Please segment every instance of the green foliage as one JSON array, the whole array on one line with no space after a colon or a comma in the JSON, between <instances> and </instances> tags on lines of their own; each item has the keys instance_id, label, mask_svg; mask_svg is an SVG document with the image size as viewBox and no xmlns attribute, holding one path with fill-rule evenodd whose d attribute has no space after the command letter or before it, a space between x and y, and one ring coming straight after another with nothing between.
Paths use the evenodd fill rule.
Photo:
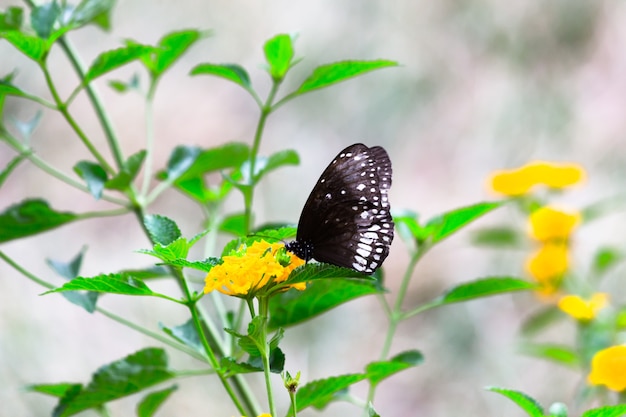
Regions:
<instances>
[{"instance_id":1,"label":"green foliage","mask_svg":"<svg viewBox=\"0 0 626 417\"><path fill-rule=\"evenodd\" d=\"M568 346L552 344L532 344L528 343L521 347L522 353L539 358L548 360L575 369L580 366L580 362L578 353Z\"/></svg>"},{"instance_id":2,"label":"green foliage","mask_svg":"<svg viewBox=\"0 0 626 417\"><path fill-rule=\"evenodd\" d=\"M347 374L313 381L301 387L297 393L297 411L299 412L311 406L320 409L325 407L336 398L335 396L340 393L345 392L350 386L367 378L367 374ZM292 416L294 413L292 408L287 416Z\"/></svg>"},{"instance_id":3,"label":"green foliage","mask_svg":"<svg viewBox=\"0 0 626 417\"><path fill-rule=\"evenodd\" d=\"M152 292L144 282L130 275L122 273L116 274L104 274L92 277L77 277L66 283L62 286L53 290L48 291L43 294L68 291L80 291L82 290L103 293L109 293L129 295L154 296L159 294Z\"/></svg>"},{"instance_id":4,"label":"green foliage","mask_svg":"<svg viewBox=\"0 0 626 417\"><path fill-rule=\"evenodd\" d=\"M205 354L199 334L192 320L191 319L181 325L172 327L168 327L161 323L159 325L162 331L177 341L185 345L202 354Z\"/></svg>"},{"instance_id":5,"label":"green foliage","mask_svg":"<svg viewBox=\"0 0 626 417\"><path fill-rule=\"evenodd\" d=\"M493 387L488 387L487 389L493 392L501 394L508 398L514 402L521 408L531 417L544 417L544 411L540 404L536 400L529 396L521 392L513 390L503 388Z\"/></svg>"},{"instance_id":6,"label":"green foliage","mask_svg":"<svg viewBox=\"0 0 626 417\"><path fill-rule=\"evenodd\" d=\"M164 216L158 215L146 215L144 218L144 224L151 238L154 243L166 247L182 237L180 230L174 221ZM187 248L180 253L176 253L176 257L185 257L188 250Z\"/></svg>"},{"instance_id":7,"label":"green foliage","mask_svg":"<svg viewBox=\"0 0 626 417\"><path fill-rule=\"evenodd\" d=\"M378 361L369 363L366 368L367 377L373 386L377 385L383 380L399 372L409 368L414 367L422 363L424 359L423 356L419 351L411 350L412 351L403 352L386 361Z\"/></svg>"},{"instance_id":8,"label":"green foliage","mask_svg":"<svg viewBox=\"0 0 626 417\"><path fill-rule=\"evenodd\" d=\"M0 214L0 243L42 233L79 219L78 215L68 212L59 212L52 209L47 202L41 199L29 199L13 205Z\"/></svg>"},{"instance_id":9,"label":"green foliage","mask_svg":"<svg viewBox=\"0 0 626 417\"><path fill-rule=\"evenodd\" d=\"M155 391L145 396L143 400L138 404L137 411L137 417L151 417L155 414L158 409L169 397L172 393L178 389L178 385L173 385L169 387L161 390Z\"/></svg>"},{"instance_id":10,"label":"green foliage","mask_svg":"<svg viewBox=\"0 0 626 417\"><path fill-rule=\"evenodd\" d=\"M461 284L450 289L435 302L440 305L468 301L474 299L505 293L528 290L535 288L535 285L521 279L506 277L491 277Z\"/></svg>"},{"instance_id":11,"label":"green foliage","mask_svg":"<svg viewBox=\"0 0 626 417\"><path fill-rule=\"evenodd\" d=\"M89 191L96 200L100 199L101 197L107 181L107 175L104 169L99 164L87 161L80 161L74 166L74 170L87 184Z\"/></svg>"}]
</instances>

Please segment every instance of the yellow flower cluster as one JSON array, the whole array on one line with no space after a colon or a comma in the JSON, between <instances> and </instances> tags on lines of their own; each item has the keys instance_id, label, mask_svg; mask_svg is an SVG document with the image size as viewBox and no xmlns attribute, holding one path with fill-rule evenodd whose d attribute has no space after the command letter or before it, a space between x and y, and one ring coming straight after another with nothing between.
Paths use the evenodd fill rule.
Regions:
<instances>
[{"instance_id":1,"label":"yellow flower cluster","mask_svg":"<svg viewBox=\"0 0 626 417\"><path fill-rule=\"evenodd\" d=\"M286 250L282 243L270 243L263 241L258 241L249 246L241 246L235 253L222 257L223 263L212 268L206 276L204 292L207 293L216 290L228 295L237 296L246 296L270 284L283 282L287 279L292 271L306 262ZM299 290L304 290L306 286L305 282L291 286Z\"/></svg>"},{"instance_id":2,"label":"yellow flower cluster","mask_svg":"<svg viewBox=\"0 0 626 417\"><path fill-rule=\"evenodd\" d=\"M581 215L577 212L570 212L552 207L546 206L536 210L530 215L529 224L529 235L540 243L539 249L529 257L526 266L529 273L541 286L540 294L548 295L553 294L558 289L563 275L567 272L569 265L569 239L572 233L581 221Z\"/></svg>"},{"instance_id":3,"label":"yellow flower cluster","mask_svg":"<svg viewBox=\"0 0 626 417\"><path fill-rule=\"evenodd\" d=\"M491 187L495 192L509 196L520 196L528 193L535 187L541 185L558 189L565 188L576 184L582 181L585 176L585 172L579 165L573 164L559 164L542 161L533 161L517 169L497 171L491 175Z\"/></svg>"},{"instance_id":4,"label":"yellow flower cluster","mask_svg":"<svg viewBox=\"0 0 626 417\"><path fill-rule=\"evenodd\" d=\"M607 348L597 352L592 359L591 367L591 371L588 377L588 382L593 385L604 385L611 390L616 391L624 391L626 388L626 345L620 345Z\"/></svg>"},{"instance_id":5,"label":"yellow flower cluster","mask_svg":"<svg viewBox=\"0 0 626 417\"><path fill-rule=\"evenodd\" d=\"M567 295L561 298L558 303L558 307L564 312L574 318L581 321L589 321L594 319L599 311L607 305L608 301L608 294L604 293L595 293L588 301L576 295Z\"/></svg>"}]
</instances>

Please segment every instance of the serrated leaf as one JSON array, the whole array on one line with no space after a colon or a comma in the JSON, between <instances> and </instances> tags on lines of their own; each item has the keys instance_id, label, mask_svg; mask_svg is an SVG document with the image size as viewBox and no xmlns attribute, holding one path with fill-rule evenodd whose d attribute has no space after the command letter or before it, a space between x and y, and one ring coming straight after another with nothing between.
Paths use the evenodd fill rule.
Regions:
<instances>
[{"instance_id":1,"label":"serrated leaf","mask_svg":"<svg viewBox=\"0 0 626 417\"><path fill-rule=\"evenodd\" d=\"M97 200L101 198L107 178L107 173L99 164L87 161L80 161L74 166L74 170L86 183L91 195Z\"/></svg>"},{"instance_id":2,"label":"serrated leaf","mask_svg":"<svg viewBox=\"0 0 626 417\"><path fill-rule=\"evenodd\" d=\"M577 352L570 347L564 345L550 344L534 344L528 343L523 345L520 349L523 354L550 361L572 368L577 368L580 366L580 362Z\"/></svg>"},{"instance_id":3,"label":"serrated leaf","mask_svg":"<svg viewBox=\"0 0 626 417\"><path fill-rule=\"evenodd\" d=\"M291 36L284 34L279 34L267 41L264 45L265 58L269 65L269 73L274 80L278 80L282 79L290 68L294 54L293 46Z\"/></svg>"},{"instance_id":4,"label":"serrated leaf","mask_svg":"<svg viewBox=\"0 0 626 417\"><path fill-rule=\"evenodd\" d=\"M31 25L39 37L44 39L48 39L54 30L54 26L61 12L59 5L54 1L35 7L31 12Z\"/></svg>"},{"instance_id":5,"label":"serrated leaf","mask_svg":"<svg viewBox=\"0 0 626 417\"><path fill-rule=\"evenodd\" d=\"M531 290L537 287L533 284L521 279L506 277L491 277L468 282L458 285L449 290L436 301L441 305L467 301L478 298L486 297L499 294L517 291Z\"/></svg>"},{"instance_id":6,"label":"serrated leaf","mask_svg":"<svg viewBox=\"0 0 626 417\"><path fill-rule=\"evenodd\" d=\"M92 277L77 277L67 282L62 286L44 293L42 295L59 292L70 291L92 291L102 293L109 293L129 295L146 296L156 295L156 293L152 292L143 281L126 274L114 273L116 274L103 274Z\"/></svg>"},{"instance_id":7,"label":"serrated leaf","mask_svg":"<svg viewBox=\"0 0 626 417\"><path fill-rule=\"evenodd\" d=\"M182 268L189 268L198 270L207 273L215 266L221 263L221 258L208 258L202 261L189 261L185 259L173 259L166 261L166 264Z\"/></svg>"},{"instance_id":8,"label":"serrated leaf","mask_svg":"<svg viewBox=\"0 0 626 417\"><path fill-rule=\"evenodd\" d=\"M457 231L463 227L487 213L501 206L501 202L482 202L470 206L461 208L447 212L430 220L426 225L431 231L431 239L433 243L439 242Z\"/></svg>"},{"instance_id":9,"label":"serrated leaf","mask_svg":"<svg viewBox=\"0 0 626 417\"><path fill-rule=\"evenodd\" d=\"M79 216L70 212L57 212L50 207L47 202L41 199L29 199L11 206L2 213L0 213L0 243L33 235L47 231L78 219Z\"/></svg>"},{"instance_id":10,"label":"serrated leaf","mask_svg":"<svg viewBox=\"0 0 626 417\"><path fill-rule=\"evenodd\" d=\"M100 368L93 376L88 386L78 392L74 392L63 397L53 412L53 417L67 417L92 408L100 407L108 402L134 394L142 390L171 379L175 376L168 368L167 355L163 349L147 348Z\"/></svg>"},{"instance_id":11,"label":"serrated leaf","mask_svg":"<svg viewBox=\"0 0 626 417\"><path fill-rule=\"evenodd\" d=\"M321 408L328 404L333 399L333 395L339 392L347 389L352 385L367 378L366 374L347 374L313 381L299 388L296 395L297 412L314 405L317 408ZM293 410L290 410L288 416L293 416Z\"/></svg>"},{"instance_id":12,"label":"serrated leaf","mask_svg":"<svg viewBox=\"0 0 626 417\"><path fill-rule=\"evenodd\" d=\"M187 346L204 355L205 351L192 319L189 319L187 322L179 326L169 327L159 322L159 327L167 334L179 342Z\"/></svg>"},{"instance_id":13,"label":"serrated leaf","mask_svg":"<svg viewBox=\"0 0 626 417\"><path fill-rule=\"evenodd\" d=\"M1 172L0 173L0 189L4 183L9 176L19 165L22 161L26 159L27 155L19 155L15 157L7 164L7 165L5 169ZM1 84L0 87L1 89Z\"/></svg>"},{"instance_id":14,"label":"serrated leaf","mask_svg":"<svg viewBox=\"0 0 626 417\"><path fill-rule=\"evenodd\" d=\"M583 413L580 417L621 417L626 415L626 404L619 404L621 405L606 406L588 410Z\"/></svg>"},{"instance_id":15,"label":"serrated leaf","mask_svg":"<svg viewBox=\"0 0 626 417\"><path fill-rule=\"evenodd\" d=\"M27 391L35 392L60 398L66 395L70 391L74 391L83 387L81 384L63 383L58 383L56 384L36 384L28 385L24 387Z\"/></svg>"},{"instance_id":16,"label":"serrated leaf","mask_svg":"<svg viewBox=\"0 0 626 417\"><path fill-rule=\"evenodd\" d=\"M244 68L236 64L218 64L205 63L197 65L191 70L190 75L212 75L232 81L247 89L250 87L250 80L248 74Z\"/></svg>"},{"instance_id":17,"label":"serrated leaf","mask_svg":"<svg viewBox=\"0 0 626 417\"><path fill-rule=\"evenodd\" d=\"M46 259L46 263L58 274L67 280L71 280L78 276L79 274L83 256L86 248L84 247L73 259L68 262L56 261L57 260ZM95 311L99 294L94 292L63 292L62 294L67 300L91 313Z\"/></svg>"},{"instance_id":18,"label":"serrated leaf","mask_svg":"<svg viewBox=\"0 0 626 417\"><path fill-rule=\"evenodd\" d=\"M156 391L149 394L139 403L137 409L137 413L138 417L152 417L156 412L161 405L167 400L172 393L178 389L178 385L173 385L169 387L162 390Z\"/></svg>"},{"instance_id":19,"label":"serrated leaf","mask_svg":"<svg viewBox=\"0 0 626 417\"><path fill-rule=\"evenodd\" d=\"M270 299L270 316L269 327L274 328L291 326L313 318L347 302L362 296L383 293L376 281L370 281L354 279L346 279L336 278L316 281L308 283L305 291L299 291L294 289L278 294Z\"/></svg>"},{"instance_id":20,"label":"serrated leaf","mask_svg":"<svg viewBox=\"0 0 626 417\"><path fill-rule=\"evenodd\" d=\"M387 60L374 60L372 61L343 61L322 65L314 69L313 73L304 81L296 91L297 94L303 94L315 90L327 87L331 85L363 74L374 70L398 65L396 62Z\"/></svg>"},{"instance_id":21,"label":"serrated leaf","mask_svg":"<svg viewBox=\"0 0 626 417\"><path fill-rule=\"evenodd\" d=\"M225 377L229 377L240 374L259 372L263 371L262 365L261 367L244 362L238 362L234 359L229 357L225 357L220 360L220 366L221 370L225 372Z\"/></svg>"},{"instance_id":22,"label":"serrated leaf","mask_svg":"<svg viewBox=\"0 0 626 417\"><path fill-rule=\"evenodd\" d=\"M203 150L199 150L192 162L185 170L184 175L181 175L181 180L199 176L209 173L231 168L238 168L249 158L250 149L247 144L233 142L220 146Z\"/></svg>"},{"instance_id":23,"label":"serrated leaf","mask_svg":"<svg viewBox=\"0 0 626 417\"><path fill-rule=\"evenodd\" d=\"M93 61L86 74L83 82L86 84L103 75L138 59L152 52L154 48L144 45L134 44L103 52Z\"/></svg>"},{"instance_id":24,"label":"serrated leaf","mask_svg":"<svg viewBox=\"0 0 626 417\"><path fill-rule=\"evenodd\" d=\"M186 239L182 237L165 246L158 243L155 244L152 250L140 250L137 252L154 256L162 260L166 263L172 265L177 262L187 262L186 258L190 247L189 243ZM184 267L188 265L180 265Z\"/></svg>"},{"instance_id":25,"label":"serrated leaf","mask_svg":"<svg viewBox=\"0 0 626 417\"><path fill-rule=\"evenodd\" d=\"M145 215L143 221L152 241L163 246L167 246L182 236L180 230L174 221L164 216L158 215ZM186 257L186 252L185 255L177 257Z\"/></svg>"},{"instance_id":26,"label":"serrated leaf","mask_svg":"<svg viewBox=\"0 0 626 417\"><path fill-rule=\"evenodd\" d=\"M284 370L285 356L281 349L277 347L275 347L270 350L269 360L270 368L270 372L279 374ZM247 362L254 367L257 367L263 370L263 359L259 356L251 356Z\"/></svg>"},{"instance_id":27,"label":"serrated leaf","mask_svg":"<svg viewBox=\"0 0 626 417\"><path fill-rule=\"evenodd\" d=\"M38 37L25 34L19 31L12 30L0 33L0 38L3 38L10 42L13 46L25 55L37 62L42 62L46 57L48 50L48 45L46 41Z\"/></svg>"},{"instance_id":28,"label":"serrated leaf","mask_svg":"<svg viewBox=\"0 0 626 417\"><path fill-rule=\"evenodd\" d=\"M286 239L294 238L297 233L297 228L294 226L282 224L265 224L260 226L253 231L254 235L262 238L268 241L282 241Z\"/></svg>"},{"instance_id":29,"label":"serrated leaf","mask_svg":"<svg viewBox=\"0 0 626 417\"><path fill-rule=\"evenodd\" d=\"M161 266L152 266L147 268L141 269L128 269L120 271L118 273L130 275L136 278L143 280L166 277L171 276L171 272L165 267Z\"/></svg>"},{"instance_id":30,"label":"serrated leaf","mask_svg":"<svg viewBox=\"0 0 626 417\"><path fill-rule=\"evenodd\" d=\"M119 173L105 183L105 187L109 189L123 190L129 186L136 177L145 159L146 153L145 149L138 152L130 156L123 164L123 166Z\"/></svg>"},{"instance_id":31,"label":"serrated leaf","mask_svg":"<svg viewBox=\"0 0 626 417\"><path fill-rule=\"evenodd\" d=\"M487 390L501 394L515 402L519 406L531 417L544 417L544 411L540 404L536 400L529 396L521 392L502 388L494 387L486 387Z\"/></svg>"},{"instance_id":32,"label":"serrated leaf","mask_svg":"<svg viewBox=\"0 0 626 417\"><path fill-rule=\"evenodd\" d=\"M424 359L422 353L416 350L412 350L401 353L386 361L380 361L372 362L366 366L366 374L371 384L375 386L383 380L401 371L418 365L422 363Z\"/></svg>"}]
</instances>

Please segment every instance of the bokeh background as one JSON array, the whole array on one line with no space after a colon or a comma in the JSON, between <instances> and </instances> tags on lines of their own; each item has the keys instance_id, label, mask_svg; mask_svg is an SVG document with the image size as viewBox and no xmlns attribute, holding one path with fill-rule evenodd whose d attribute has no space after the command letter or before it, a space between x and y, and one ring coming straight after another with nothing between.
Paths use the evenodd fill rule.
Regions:
<instances>
[{"instance_id":1,"label":"bokeh background","mask_svg":"<svg viewBox=\"0 0 626 417\"><path fill-rule=\"evenodd\" d=\"M562 203L577 208L621 193L626 173L626 3L613 0L530 0L510 3L491 0L361 1L169 1L120 0L114 9L110 34L91 26L68 36L87 64L101 51L119 46L126 37L151 44L170 31L188 28L212 29L214 35L196 44L162 80L155 101L156 166L163 166L172 148L180 144L209 147L233 140L251 142L259 112L253 100L233 83L208 77L188 77L189 70L198 62L239 63L249 70L254 87L264 95L270 85L263 67L262 43L277 33L297 33L296 53L305 59L294 68L282 91L294 89L316 65L349 58L397 60L402 66L376 72L290 102L269 119L261 151L265 155L288 147L299 151L302 164L271 173L256 195L257 224L272 221L296 222L303 203L320 173L338 150L354 142L385 146L394 164L394 182L390 198L393 208L416 210L424 220L449 209L492 198L484 184L491 170L521 165L531 159L580 162L589 172L585 186L563 194ZM483 390L490 384L525 391L547 405L560 400L576 410L571 401L582 381L578 373L518 354L519 325L540 303L532 294L484 299L431 311L402 324L391 350L420 349L427 359L423 365L396 375L380 386L375 406L382 416L522 416L522 412L501 396ZM156 343L97 314L91 315L57 295L39 296L43 289L0 262L0 407L4 416L49 416L54 399L21 391L23 384L68 381L87 382L96 367ZM386 321L379 303L374 298L358 300L286 333L287 370L302 371L304 381L359 371L380 353ZM36 274L52 282L61 282L45 264L45 258L67 261L88 245L81 273L89 275L148 265L151 259L134 252L149 245L132 215L78 222L47 233L2 245L0 249ZM471 230L492 224L522 222L506 207L437 247L418 265L406 307L433 298L451 285L488 275L521 275L526 252L485 250L470 245ZM27 163L21 165L0 190L0 209L28 197L45 197L55 209L79 212L107 209L111 206L60 184ZM106 79L128 79L137 72L145 88L146 76L138 65L129 65L97 82L127 156L144 147L144 103L138 94L119 95L105 85ZM231 416L236 412L212 378L191 378L180 381L180 390L169 399L159 415ZM39 155L68 174L76 161L89 156L60 116L46 109L31 142ZM157 331L159 322L172 326L186 321L185 310L159 300L108 296L100 300L105 307ZM576 260L584 271L599 244L625 245L626 225L622 212L583 228L575 237ZM6 41L0 41L0 74L19 69L15 83L28 92L49 97L43 78L36 65L20 56ZM176 219L187 237L201 229L201 211L174 192L167 192L149 210ZM393 298L408 259L404 244L396 238L386 265L386 281ZM70 108L95 143L104 148L106 142L83 94ZM60 49L50 55L51 67L64 97L78 82ZM4 122L31 120L40 107L23 100L9 99ZM353 406L337 403L320 413L325 416L361 415ZM113 403L112 415L132 415L137 397ZM572 343L573 327L563 325L545 339ZM172 352L172 366L191 370L197 363ZM0 143L0 165L4 166L14 154ZM242 198L234 194L226 208L239 211ZM613 299L625 301L616 277ZM160 282L156 289L176 293L176 288ZM0 0L1 9L21 2ZM354 392L365 396L366 386L356 386Z\"/></svg>"}]
</instances>

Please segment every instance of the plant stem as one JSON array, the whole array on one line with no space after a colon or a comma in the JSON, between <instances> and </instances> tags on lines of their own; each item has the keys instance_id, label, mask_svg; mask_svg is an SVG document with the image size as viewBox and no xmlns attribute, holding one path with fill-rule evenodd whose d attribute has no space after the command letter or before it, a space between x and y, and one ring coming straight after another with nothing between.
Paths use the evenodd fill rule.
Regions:
<instances>
[{"instance_id":1,"label":"plant stem","mask_svg":"<svg viewBox=\"0 0 626 417\"><path fill-rule=\"evenodd\" d=\"M270 375L270 359L271 349L268 341L267 326L269 319L269 298L263 297L259 299L259 314L262 318L261 339L264 344L263 349L261 349L261 353L263 362L263 369L269 407L271 416L277 416L275 408L274 399Z\"/></svg>"},{"instance_id":2,"label":"plant stem","mask_svg":"<svg viewBox=\"0 0 626 417\"><path fill-rule=\"evenodd\" d=\"M154 97L157 85L156 80L152 79L150 85L146 98L145 123L146 127L146 153L144 167L143 183L141 189L141 195L143 196L147 195L149 188L152 175L154 139Z\"/></svg>"}]
</instances>

